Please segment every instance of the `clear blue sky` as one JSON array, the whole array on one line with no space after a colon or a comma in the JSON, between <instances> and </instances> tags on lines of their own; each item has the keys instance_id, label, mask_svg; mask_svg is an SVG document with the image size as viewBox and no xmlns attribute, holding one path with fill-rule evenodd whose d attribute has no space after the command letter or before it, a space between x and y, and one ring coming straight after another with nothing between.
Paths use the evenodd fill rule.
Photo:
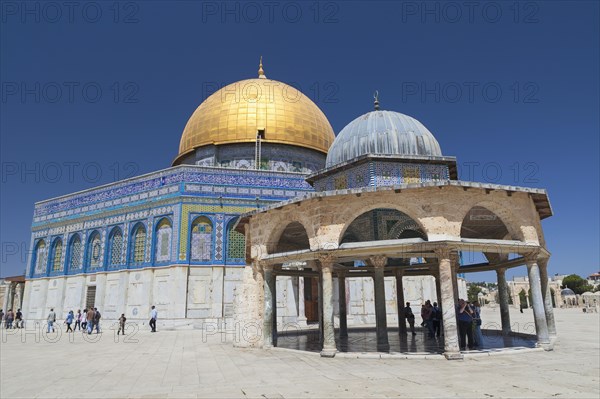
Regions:
<instances>
[{"instance_id":1,"label":"clear blue sky","mask_svg":"<svg viewBox=\"0 0 600 399\"><path fill-rule=\"evenodd\" d=\"M550 273L588 274L599 270L599 2L587 1L503 2L379 2L375 1L311 2L210 2L174 1L122 2L77 2L71 7L59 2L1 2L1 144L2 174L0 207L2 254L0 276L20 274L24 269L34 202L169 166L176 154L181 133L189 116L205 97L207 87L256 76L259 55L263 55L267 77L296 84L323 109L337 133L354 118L372 109L374 89L379 90L382 108L399 111L418 118L437 136L444 154L458 157L461 179L546 188L556 215L542 222L551 256ZM473 279L494 280L493 274L473 275ZM524 275L524 267L514 273Z\"/></svg>"}]
</instances>

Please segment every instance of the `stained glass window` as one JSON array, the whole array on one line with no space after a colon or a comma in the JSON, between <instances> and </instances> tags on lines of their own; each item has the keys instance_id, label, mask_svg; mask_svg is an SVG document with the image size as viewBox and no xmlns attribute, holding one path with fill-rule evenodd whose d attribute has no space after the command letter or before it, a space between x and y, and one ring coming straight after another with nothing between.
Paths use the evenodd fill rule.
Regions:
<instances>
[{"instance_id":1,"label":"stained glass window","mask_svg":"<svg viewBox=\"0 0 600 399\"><path fill-rule=\"evenodd\" d=\"M155 256L156 262L168 262L170 259L170 250L172 230L171 224L168 218L163 218L157 225L156 235L155 252Z\"/></svg>"},{"instance_id":2,"label":"stained glass window","mask_svg":"<svg viewBox=\"0 0 600 399\"><path fill-rule=\"evenodd\" d=\"M131 258L132 264L140 264L144 263L145 258L146 236L146 230L143 225L140 224L135 228L134 233L132 238L133 244L131 255L132 259Z\"/></svg>"},{"instance_id":3,"label":"stained glass window","mask_svg":"<svg viewBox=\"0 0 600 399\"><path fill-rule=\"evenodd\" d=\"M43 273L45 270L47 258L46 245L44 240L40 240L36 246L35 257L35 269L34 273L37 274Z\"/></svg>"},{"instance_id":4,"label":"stained glass window","mask_svg":"<svg viewBox=\"0 0 600 399\"><path fill-rule=\"evenodd\" d=\"M111 234L109 248L110 252L109 259L109 265L113 266L121 264L123 245L123 236L122 232L120 228L116 227Z\"/></svg>"},{"instance_id":5,"label":"stained glass window","mask_svg":"<svg viewBox=\"0 0 600 399\"><path fill-rule=\"evenodd\" d=\"M54 242L54 244L52 256L52 271L54 272L61 271L62 269L62 240L58 237Z\"/></svg>"},{"instance_id":6,"label":"stained glass window","mask_svg":"<svg viewBox=\"0 0 600 399\"><path fill-rule=\"evenodd\" d=\"M227 260L241 260L245 259L245 238L244 234L234 230L233 227L235 223L231 222L228 227L227 242Z\"/></svg>"},{"instance_id":7,"label":"stained glass window","mask_svg":"<svg viewBox=\"0 0 600 399\"><path fill-rule=\"evenodd\" d=\"M89 241L87 252L88 253L87 258L87 265L89 269L96 269L101 267L101 240L100 235L96 230L91 235Z\"/></svg>"},{"instance_id":8,"label":"stained glass window","mask_svg":"<svg viewBox=\"0 0 600 399\"><path fill-rule=\"evenodd\" d=\"M76 270L81 269L82 264L81 261L82 249L81 240L79 235L75 235L71 241L69 266L70 270Z\"/></svg>"},{"instance_id":9,"label":"stained glass window","mask_svg":"<svg viewBox=\"0 0 600 399\"><path fill-rule=\"evenodd\" d=\"M203 216L196 218L192 224L191 255L192 261L210 261L212 252L212 233L213 227L211 221L206 217Z\"/></svg>"}]
</instances>

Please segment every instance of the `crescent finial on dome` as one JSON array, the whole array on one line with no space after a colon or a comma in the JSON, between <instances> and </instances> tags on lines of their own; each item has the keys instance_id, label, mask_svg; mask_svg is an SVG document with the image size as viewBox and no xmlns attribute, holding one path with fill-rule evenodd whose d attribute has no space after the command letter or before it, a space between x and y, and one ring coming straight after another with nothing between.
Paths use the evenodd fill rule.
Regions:
<instances>
[{"instance_id":1,"label":"crescent finial on dome","mask_svg":"<svg viewBox=\"0 0 600 399\"><path fill-rule=\"evenodd\" d=\"M376 111L380 109L379 104L379 99L378 101L379 94L377 89L374 93L374 108Z\"/></svg>"},{"instance_id":2,"label":"crescent finial on dome","mask_svg":"<svg viewBox=\"0 0 600 399\"><path fill-rule=\"evenodd\" d=\"M264 73L262 61L262 55L260 58L258 74L258 78L265 79L266 79L266 77Z\"/></svg>"}]
</instances>

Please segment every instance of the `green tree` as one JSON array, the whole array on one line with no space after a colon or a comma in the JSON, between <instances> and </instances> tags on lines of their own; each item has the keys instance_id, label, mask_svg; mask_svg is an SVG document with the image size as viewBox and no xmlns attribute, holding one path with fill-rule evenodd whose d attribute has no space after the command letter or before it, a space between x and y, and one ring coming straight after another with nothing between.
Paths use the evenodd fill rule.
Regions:
<instances>
[{"instance_id":1,"label":"green tree","mask_svg":"<svg viewBox=\"0 0 600 399\"><path fill-rule=\"evenodd\" d=\"M563 287L567 287L574 291L578 295L582 294L585 292L593 290L593 286L589 285L585 279L576 274L571 274L563 279L562 283Z\"/></svg>"},{"instance_id":2,"label":"green tree","mask_svg":"<svg viewBox=\"0 0 600 399\"><path fill-rule=\"evenodd\" d=\"M467 293L468 301L471 302L478 302L478 295L482 290L480 286L473 284L469 284L468 290Z\"/></svg>"},{"instance_id":3,"label":"green tree","mask_svg":"<svg viewBox=\"0 0 600 399\"><path fill-rule=\"evenodd\" d=\"M527 297L527 295L524 289L522 289L519 293L520 306L523 310L524 309L528 308Z\"/></svg>"}]
</instances>

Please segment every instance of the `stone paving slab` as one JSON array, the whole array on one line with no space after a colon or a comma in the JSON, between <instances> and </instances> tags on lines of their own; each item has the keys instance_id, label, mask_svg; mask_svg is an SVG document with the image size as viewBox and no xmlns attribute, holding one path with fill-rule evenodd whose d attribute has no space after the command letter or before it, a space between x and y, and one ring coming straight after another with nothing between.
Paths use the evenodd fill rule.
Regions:
<instances>
[{"instance_id":1,"label":"stone paving slab","mask_svg":"<svg viewBox=\"0 0 600 399\"><path fill-rule=\"evenodd\" d=\"M112 331L104 332L96 343L90 343L79 333L69 336L65 334L55 343L30 335L24 336L3 330L0 345L0 398L215 398L410 397L460 397L475 398L492 397L525 398L535 397L600 398L600 319L598 314L585 314L575 309L556 309L559 340L554 351L524 351L506 352L501 356L484 354L457 361L388 357L368 359L337 356L330 360L311 353L279 349L269 350L238 349L216 336L207 337L200 330L160 331L154 334L141 330L124 342L121 336L117 342ZM511 318L515 329L530 331L533 317L529 309L522 314L512 311ZM484 308L483 313L484 322L500 322L498 309Z\"/></svg>"}]
</instances>

